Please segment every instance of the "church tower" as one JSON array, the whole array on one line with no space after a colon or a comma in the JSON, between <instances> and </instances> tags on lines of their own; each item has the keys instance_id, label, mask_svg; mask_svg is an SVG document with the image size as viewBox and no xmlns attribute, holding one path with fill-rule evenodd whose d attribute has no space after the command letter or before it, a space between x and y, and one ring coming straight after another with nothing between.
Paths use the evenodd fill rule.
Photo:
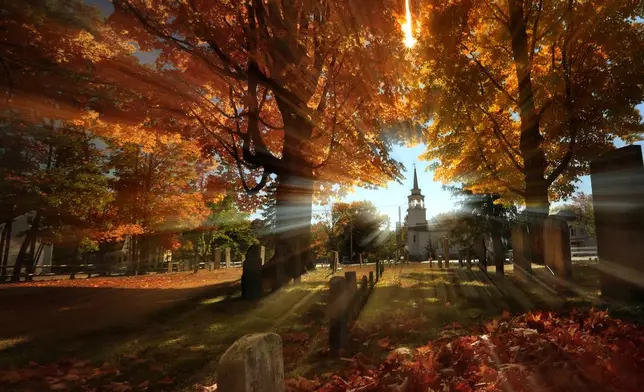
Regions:
<instances>
[{"instance_id":1,"label":"church tower","mask_svg":"<svg viewBox=\"0 0 644 392\"><path fill-rule=\"evenodd\" d=\"M426 214L426 210L424 202L424 198L418 185L416 168L414 167L413 187L411 193L408 197L407 222L407 249L409 253L409 259L415 261L422 261L427 259L426 251L428 242L430 238Z\"/></svg>"}]
</instances>

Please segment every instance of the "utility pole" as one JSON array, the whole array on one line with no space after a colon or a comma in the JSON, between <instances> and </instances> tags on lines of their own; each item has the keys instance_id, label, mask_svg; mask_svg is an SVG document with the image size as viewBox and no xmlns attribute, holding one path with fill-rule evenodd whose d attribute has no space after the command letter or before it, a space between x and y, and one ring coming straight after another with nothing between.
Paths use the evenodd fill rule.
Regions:
<instances>
[{"instance_id":1,"label":"utility pole","mask_svg":"<svg viewBox=\"0 0 644 392\"><path fill-rule=\"evenodd\" d=\"M402 253L402 249L401 251L402 245L402 231L401 212L401 208L402 207L398 206L398 215L399 219L398 224L397 241L398 259Z\"/></svg>"}]
</instances>

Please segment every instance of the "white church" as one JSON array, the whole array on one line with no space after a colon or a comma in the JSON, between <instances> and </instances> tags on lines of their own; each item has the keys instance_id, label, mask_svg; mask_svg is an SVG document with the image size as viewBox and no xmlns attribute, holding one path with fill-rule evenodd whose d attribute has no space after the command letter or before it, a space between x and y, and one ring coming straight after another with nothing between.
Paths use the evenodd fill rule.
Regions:
<instances>
[{"instance_id":1,"label":"white church","mask_svg":"<svg viewBox=\"0 0 644 392\"><path fill-rule=\"evenodd\" d=\"M442 257L443 253L442 241L448 234L448 229L443 227L438 222L429 222L426 216L425 197L421 192L418 183L416 168L414 168L413 186L411 193L408 197L407 222L407 248L409 260L414 261L424 261L429 259L430 253L433 249L434 256L438 257ZM450 246L450 257L458 257L458 250Z\"/></svg>"}]
</instances>

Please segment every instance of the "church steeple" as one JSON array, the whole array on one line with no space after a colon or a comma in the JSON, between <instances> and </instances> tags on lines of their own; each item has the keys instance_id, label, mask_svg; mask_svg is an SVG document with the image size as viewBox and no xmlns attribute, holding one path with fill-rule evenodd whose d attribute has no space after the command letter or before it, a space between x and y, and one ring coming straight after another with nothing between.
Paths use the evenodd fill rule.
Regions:
<instances>
[{"instance_id":1,"label":"church steeple","mask_svg":"<svg viewBox=\"0 0 644 392\"><path fill-rule=\"evenodd\" d=\"M421 195L421 191L418 185L418 182L416 168L414 164L414 168L413 187L410 194L415 195Z\"/></svg>"}]
</instances>

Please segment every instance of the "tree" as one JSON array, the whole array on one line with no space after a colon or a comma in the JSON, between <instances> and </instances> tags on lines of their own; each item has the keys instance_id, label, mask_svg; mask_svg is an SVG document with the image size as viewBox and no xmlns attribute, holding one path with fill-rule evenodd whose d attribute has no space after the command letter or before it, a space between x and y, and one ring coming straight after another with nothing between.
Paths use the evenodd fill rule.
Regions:
<instances>
[{"instance_id":1,"label":"tree","mask_svg":"<svg viewBox=\"0 0 644 392\"><path fill-rule=\"evenodd\" d=\"M516 206L502 204L502 196L491 194L475 194L467 189L452 187L449 190L456 196L460 196L460 209L452 217L452 226L450 237L462 246L469 249L483 249L483 254L479 254L479 259L484 262L484 267L487 267L487 260L485 252L486 246L486 237L491 239L494 253L497 273L503 272L503 265L505 258L503 239L510 239L510 226L517 219L518 213Z\"/></svg>"},{"instance_id":2,"label":"tree","mask_svg":"<svg viewBox=\"0 0 644 392\"><path fill-rule=\"evenodd\" d=\"M202 178L210 169L211 163L201 158L199 149L194 144L178 138L168 139L157 137L154 142L148 141L146 148L134 143L121 144L113 140L110 146L111 153L110 168L114 177L110 184L115 192L115 200L111 207L112 226L104 235L104 240L119 240L125 235L130 236L131 272L138 272L140 260L147 260L151 247L151 240L156 236L167 233L178 233L194 229L200 226L210 212L206 205L205 192ZM223 194L211 193L210 197L215 201Z\"/></svg>"},{"instance_id":3,"label":"tree","mask_svg":"<svg viewBox=\"0 0 644 392\"><path fill-rule=\"evenodd\" d=\"M301 265L309 263L311 207L314 195L332 191L330 184L338 182L349 185L377 185L400 176L400 167L389 155L390 143L378 138L381 126L398 121L395 103L399 95L395 88L404 54L393 9L397 2L381 1L362 5L336 1L299 1L195 2L116 0L110 22L145 51L155 50L159 53L153 78L161 74L172 77L163 79L163 94L174 99L171 120L159 123L198 138L205 148L229 168L228 175L240 188L254 194L273 179L277 180L276 245L275 263L288 262L291 276L301 274ZM162 113L149 105L153 112Z\"/></svg>"},{"instance_id":4,"label":"tree","mask_svg":"<svg viewBox=\"0 0 644 392\"><path fill-rule=\"evenodd\" d=\"M41 249L36 247L37 241L44 242L77 246L83 238L90 236L92 231L96 230L97 218L111 200L111 194L107 183L105 158L94 143L95 135L88 131L63 122L46 121L40 124L29 125L9 122L4 124L3 143L0 153L1 170L3 175L0 205L5 222L11 222L19 216L31 213L30 227L23 235L23 241L18 252L12 275L12 281L19 281L23 266L27 268L27 281L32 274ZM5 254L3 264L8 263Z\"/></svg>"},{"instance_id":5,"label":"tree","mask_svg":"<svg viewBox=\"0 0 644 392\"><path fill-rule=\"evenodd\" d=\"M553 210L558 211L560 210L569 211L575 216L575 224L585 233L591 237L595 237L596 235L594 219L594 210L593 205L592 196L581 192L574 195L569 203L553 209Z\"/></svg>"},{"instance_id":6,"label":"tree","mask_svg":"<svg viewBox=\"0 0 644 392\"><path fill-rule=\"evenodd\" d=\"M386 239L386 234L384 231L388 224L388 219L385 215L379 214L376 208L371 202L365 201L360 201L349 203L334 203L331 212L331 221L328 225L330 230L330 243L334 249L340 250L342 254L347 255L350 261L354 260L358 254L376 251L376 247Z\"/></svg>"},{"instance_id":7,"label":"tree","mask_svg":"<svg viewBox=\"0 0 644 392\"><path fill-rule=\"evenodd\" d=\"M617 138L630 142L644 130L636 106L644 100L644 89L639 81L644 71L644 52L640 49L644 34L640 7L637 3L612 0L581 2L577 1L479 0L475 1L435 2L428 5L422 24L427 27L427 36L421 39L422 108L434 119L428 129L426 159L438 159L435 177L446 182L463 181L472 192L500 194L505 200L525 202L528 213L547 214L549 202L569 196L573 192L575 180L588 172L589 162L600 153L614 148L613 141Z\"/></svg>"}]
</instances>

